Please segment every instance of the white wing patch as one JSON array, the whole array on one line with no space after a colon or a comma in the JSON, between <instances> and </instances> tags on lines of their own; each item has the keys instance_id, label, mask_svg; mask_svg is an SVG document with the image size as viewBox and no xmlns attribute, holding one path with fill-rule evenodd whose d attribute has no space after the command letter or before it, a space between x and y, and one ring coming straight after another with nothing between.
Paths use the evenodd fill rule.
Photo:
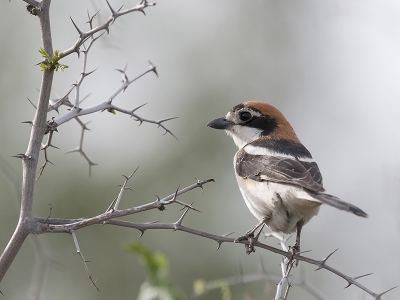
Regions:
<instances>
[{"instance_id":1,"label":"white wing patch","mask_svg":"<svg viewBox=\"0 0 400 300\"><path fill-rule=\"evenodd\" d=\"M260 155L271 156L287 158L291 159L295 159L295 157L294 156L281 153L274 151L270 149L251 145L248 145L244 147L244 151L249 154L252 155ZM299 157L298 159L304 162L314 162L313 158Z\"/></svg>"}]
</instances>

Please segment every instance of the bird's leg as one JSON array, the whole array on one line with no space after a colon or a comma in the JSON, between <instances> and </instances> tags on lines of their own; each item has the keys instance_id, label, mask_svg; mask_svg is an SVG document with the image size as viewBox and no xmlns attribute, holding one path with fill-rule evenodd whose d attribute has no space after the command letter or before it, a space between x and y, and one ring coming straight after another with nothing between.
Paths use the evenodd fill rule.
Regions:
<instances>
[{"instance_id":1,"label":"bird's leg","mask_svg":"<svg viewBox=\"0 0 400 300\"><path fill-rule=\"evenodd\" d=\"M305 221L301 220L299 221L298 221L296 225L297 227L296 240L295 244L291 247L290 246L289 251L292 255L299 253L300 251L300 241L301 231ZM295 265L297 268L298 264L298 260L295 261ZM289 260L292 261L292 260L293 259Z\"/></svg>"},{"instance_id":2,"label":"bird's leg","mask_svg":"<svg viewBox=\"0 0 400 300\"><path fill-rule=\"evenodd\" d=\"M300 252L300 241L301 231L305 221L301 220L297 222L297 228L296 241L293 247L291 248L296 252Z\"/></svg>"},{"instance_id":3,"label":"bird's leg","mask_svg":"<svg viewBox=\"0 0 400 300\"><path fill-rule=\"evenodd\" d=\"M239 242L245 240L246 240L250 243L249 244L245 244L246 252L248 254L255 252L254 245L258 240L258 238L263 228L262 227L258 235L255 238L254 235L255 231L260 227L265 225L265 222L267 218L265 218L262 220L253 227L253 228L246 232L246 234L238 237L239 238L236 238L234 242Z\"/></svg>"}]
</instances>

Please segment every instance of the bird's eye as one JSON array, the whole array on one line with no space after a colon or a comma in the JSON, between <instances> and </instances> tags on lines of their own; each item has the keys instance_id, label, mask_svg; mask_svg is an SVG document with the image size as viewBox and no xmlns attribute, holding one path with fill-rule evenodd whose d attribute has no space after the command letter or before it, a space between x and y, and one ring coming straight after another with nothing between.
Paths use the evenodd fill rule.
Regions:
<instances>
[{"instance_id":1,"label":"bird's eye","mask_svg":"<svg viewBox=\"0 0 400 300\"><path fill-rule=\"evenodd\" d=\"M251 113L250 113L246 111L242 112L239 114L240 120L244 122L249 121L252 117Z\"/></svg>"}]
</instances>

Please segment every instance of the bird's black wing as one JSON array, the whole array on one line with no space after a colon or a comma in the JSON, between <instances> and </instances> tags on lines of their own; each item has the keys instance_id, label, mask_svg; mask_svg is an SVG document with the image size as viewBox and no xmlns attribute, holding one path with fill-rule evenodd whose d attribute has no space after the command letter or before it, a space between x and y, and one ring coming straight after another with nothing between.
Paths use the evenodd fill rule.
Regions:
<instances>
[{"instance_id":1,"label":"bird's black wing","mask_svg":"<svg viewBox=\"0 0 400 300\"><path fill-rule=\"evenodd\" d=\"M257 181L268 181L286 183L297 185L314 192L323 192L322 177L317 164L314 162L308 162L302 161L296 158L292 158L277 156L248 154L244 149L241 149L236 156L235 168L238 175L243 178L248 178Z\"/></svg>"}]
</instances>

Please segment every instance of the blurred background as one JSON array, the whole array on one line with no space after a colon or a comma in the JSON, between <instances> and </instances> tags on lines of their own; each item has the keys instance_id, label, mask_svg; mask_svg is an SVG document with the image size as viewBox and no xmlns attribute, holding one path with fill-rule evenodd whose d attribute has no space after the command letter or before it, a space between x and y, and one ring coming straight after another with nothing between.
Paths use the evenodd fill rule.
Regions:
<instances>
[{"instance_id":1,"label":"blurred background","mask_svg":"<svg viewBox=\"0 0 400 300\"><path fill-rule=\"evenodd\" d=\"M159 77L149 74L137 81L113 101L126 109L149 103L138 111L143 117L157 120L168 117L180 117L165 124L180 141L150 124L140 126L126 115L103 112L81 118L92 130L85 133L84 151L97 164L89 175L87 162L78 153L64 154L78 145L81 127L74 120L61 126L52 141L60 150L50 149L49 158L56 166L48 165L35 190L35 215L46 217L52 204L52 218L75 218L95 215L104 212L118 192L117 185L123 182L122 174L129 174L140 164L139 169L129 184L133 191L124 193L122 208L140 205L170 194L178 187L190 185L198 179L214 178L216 182L181 196L180 201L193 202L202 213L190 212L184 221L185 225L216 234L242 234L257 222L247 209L237 187L231 161L236 150L232 140L223 133L206 127L207 122L226 113L231 107L246 100L262 100L272 103L284 113L320 166L327 192L359 206L371 216L366 220L325 206L304 229L302 235L302 250L312 250L307 256L320 260L335 249L340 248L328 263L351 277L373 272L374 275L358 280L376 293L400 285L400 220L399 130L400 126L400 2L392 0L339 1L235 1L221 0L183 1L157 1L157 6L146 8L146 15L135 13L119 18L104 37L95 44L89 55L88 70L99 68L82 84L81 95L92 94L82 105L87 107L105 100L120 84L120 74L114 70L128 65L127 74L130 79L148 69L148 59L157 66ZM77 231L80 246L101 291L97 293L88 280L71 236L62 234L32 237L24 245L0 286L5 299L30 299L33 294L32 280L44 279L45 283L41 299L136 299L140 286L146 279L145 272L136 255L126 251L126 244L139 240L139 231L109 226L93 226ZM27 98L36 103L41 79L39 66L41 41L38 20L27 13L24 1L1 1L0 40L2 49L0 75L0 154L13 171L22 176L21 161L10 156L26 151L30 127L20 122L34 119L34 111ZM232 276L259 272L261 260L269 274L280 275L281 256L260 250L247 257L243 245L225 244L216 252L216 242L181 232L165 231L147 231L139 242L168 256L171 280L188 299L195 279L213 280ZM75 43L78 34L69 20L70 15L82 30L87 29L87 10L91 14L100 9L96 22L104 21L109 15L105 1L53 1L51 14L53 49L66 50ZM301 263L292 278L298 278L300 273L328 299L368 299L372 298L354 286L344 290L345 281L326 271L314 272L315 267ZM19 199L3 171L0 175L0 248L4 249L18 221ZM79 76L83 59L71 54L61 62L70 67L55 74L52 98L65 94ZM276 284L262 281L232 287L232 299L271 299ZM168 206L165 212L154 211L125 218L139 222L159 220L166 222L176 221L181 213L179 206ZM40 240L45 246L49 267L46 274L35 273L35 257L32 243ZM314 299L301 287L293 287L289 299ZM135 0L110 1L114 9L136 5ZM219 289L205 295L200 299L222 299ZM395 289L382 299L400 299L400 289ZM277 240L263 240L278 247Z\"/></svg>"}]
</instances>

